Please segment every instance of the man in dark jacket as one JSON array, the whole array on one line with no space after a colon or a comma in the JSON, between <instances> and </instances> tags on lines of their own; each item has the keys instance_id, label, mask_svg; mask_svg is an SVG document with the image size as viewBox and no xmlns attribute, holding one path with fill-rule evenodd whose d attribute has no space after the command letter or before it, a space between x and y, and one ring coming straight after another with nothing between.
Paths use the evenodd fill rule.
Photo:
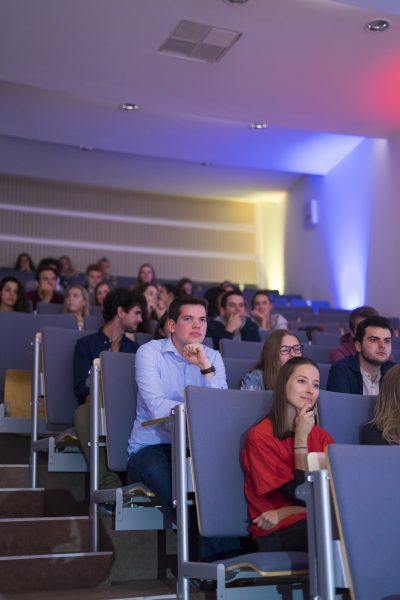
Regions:
<instances>
[{"instance_id":1,"label":"man in dark jacket","mask_svg":"<svg viewBox=\"0 0 400 600\"><path fill-rule=\"evenodd\" d=\"M343 358L331 367L326 388L331 391L357 394L372 395L378 394L381 380L384 375L395 363L389 361L392 347L391 343L392 331L389 320L379 316L373 316L362 321L358 324L355 337L355 343L356 355Z\"/></svg>"},{"instance_id":2,"label":"man in dark jacket","mask_svg":"<svg viewBox=\"0 0 400 600\"><path fill-rule=\"evenodd\" d=\"M244 295L237 289L225 293L222 297L221 302L220 315L208 323L207 336L213 338L214 349L219 349L219 343L220 339L230 339L248 341L261 341L258 327L250 318L246 316L246 309Z\"/></svg>"}]
</instances>

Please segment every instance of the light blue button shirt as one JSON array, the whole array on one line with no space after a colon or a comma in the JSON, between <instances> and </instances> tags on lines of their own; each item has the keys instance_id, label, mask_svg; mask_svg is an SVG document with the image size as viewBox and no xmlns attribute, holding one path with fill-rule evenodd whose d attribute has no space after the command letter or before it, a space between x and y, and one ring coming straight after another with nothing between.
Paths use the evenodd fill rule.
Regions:
<instances>
[{"instance_id":1,"label":"light blue button shirt","mask_svg":"<svg viewBox=\"0 0 400 600\"><path fill-rule=\"evenodd\" d=\"M128 445L128 455L134 453L148 445L166 443L171 443L170 433L163 424L141 427L143 421L165 417L170 415L171 410L175 405L184 401L184 391L186 386L191 385L227 389L225 369L220 352L205 346L204 347L209 362L215 366L216 372L214 377L207 377L202 375L198 366L190 363L179 353L173 343L171 338L160 340L154 340L141 346L136 353L135 366L136 380L138 387L137 406L136 417Z\"/></svg>"}]
</instances>

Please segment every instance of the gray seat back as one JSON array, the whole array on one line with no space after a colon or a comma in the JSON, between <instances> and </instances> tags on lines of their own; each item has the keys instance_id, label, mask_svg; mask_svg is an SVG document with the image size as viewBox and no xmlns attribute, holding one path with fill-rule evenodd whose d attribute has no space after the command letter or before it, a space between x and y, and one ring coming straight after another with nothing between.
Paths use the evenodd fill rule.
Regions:
<instances>
[{"instance_id":1,"label":"gray seat back","mask_svg":"<svg viewBox=\"0 0 400 600\"><path fill-rule=\"evenodd\" d=\"M135 377L135 355L130 353L102 352L100 355L101 365L103 398L107 437L107 448L109 469L113 471L126 471L127 459L127 449L128 441L136 415L137 387Z\"/></svg>"},{"instance_id":2,"label":"gray seat back","mask_svg":"<svg viewBox=\"0 0 400 600\"><path fill-rule=\"evenodd\" d=\"M242 380L245 374L249 371L254 367L255 361L251 359L229 358L224 358L223 360L225 367L227 384L229 389L240 389Z\"/></svg>"},{"instance_id":3,"label":"gray seat back","mask_svg":"<svg viewBox=\"0 0 400 600\"><path fill-rule=\"evenodd\" d=\"M4 350L0 354L0 401L3 402L4 396L4 390L5 374L8 369L12 369L31 370L33 366L33 344L36 333L40 331L44 326L48 325L63 328L77 330L77 321L74 315L39 315L28 313L24 313L0 311L0 339Z\"/></svg>"},{"instance_id":4,"label":"gray seat back","mask_svg":"<svg viewBox=\"0 0 400 600\"><path fill-rule=\"evenodd\" d=\"M44 327L42 331L42 344L43 372L45 388L46 421L50 424L72 427L74 412L78 404L74 391L73 362L74 350L77 340L89 333L87 332L51 327Z\"/></svg>"},{"instance_id":5,"label":"gray seat back","mask_svg":"<svg viewBox=\"0 0 400 600\"><path fill-rule=\"evenodd\" d=\"M351 581L352 597L362 600L393 599L400 598L399 558L400 554L400 522L399 517L400 495L400 484L397 475L400 462L400 449L399 445L389 446L341 446L336 444L328 447L329 467L334 494L338 520L340 524Z\"/></svg>"},{"instance_id":6,"label":"gray seat back","mask_svg":"<svg viewBox=\"0 0 400 600\"><path fill-rule=\"evenodd\" d=\"M38 314L54 314L52 315L62 314L64 309L64 305L62 304L52 303L48 303L40 301L36 305L36 309Z\"/></svg>"},{"instance_id":7,"label":"gray seat back","mask_svg":"<svg viewBox=\"0 0 400 600\"><path fill-rule=\"evenodd\" d=\"M340 333L331 332L323 331L312 331L311 335L312 343L316 345L335 347L340 343Z\"/></svg>"},{"instance_id":8,"label":"gray seat back","mask_svg":"<svg viewBox=\"0 0 400 600\"><path fill-rule=\"evenodd\" d=\"M320 374L320 388L321 390L325 390L327 385L327 382L331 366L330 364L320 363L318 363L318 367Z\"/></svg>"},{"instance_id":9,"label":"gray seat back","mask_svg":"<svg viewBox=\"0 0 400 600\"><path fill-rule=\"evenodd\" d=\"M104 320L102 316L89 315L84 318L84 329L93 332L97 331L102 327L104 326Z\"/></svg>"},{"instance_id":10,"label":"gray seat back","mask_svg":"<svg viewBox=\"0 0 400 600\"><path fill-rule=\"evenodd\" d=\"M263 346L263 342L258 342L240 341L228 339L220 339L220 347L221 353L223 357L232 358L244 358L251 359L255 362L257 361L261 353Z\"/></svg>"},{"instance_id":11,"label":"gray seat back","mask_svg":"<svg viewBox=\"0 0 400 600\"><path fill-rule=\"evenodd\" d=\"M303 355L313 360L318 363L329 364L330 362L330 355L332 348L328 346L304 345L303 350Z\"/></svg>"},{"instance_id":12,"label":"gray seat back","mask_svg":"<svg viewBox=\"0 0 400 600\"><path fill-rule=\"evenodd\" d=\"M321 390L318 401L317 409L319 425L330 433L334 439L336 443L347 444L360 444L360 432L363 425L372 419L377 396L372 396L340 393Z\"/></svg>"},{"instance_id":13,"label":"gray seat back","mask_svg":"<svg viewBox=\"0 0 400 600\"><path fill-rule=\"evenodd\" d=\"M190 386L186 387L186 399L188 430L200 531L203 536L248 536L248 524L247 503L244 492L244 479L241 463L241 451L244 445L248 430L265 416L269 412L272 399L272 391L250 391L226 390Z\"/></svg>"}]
</instances>

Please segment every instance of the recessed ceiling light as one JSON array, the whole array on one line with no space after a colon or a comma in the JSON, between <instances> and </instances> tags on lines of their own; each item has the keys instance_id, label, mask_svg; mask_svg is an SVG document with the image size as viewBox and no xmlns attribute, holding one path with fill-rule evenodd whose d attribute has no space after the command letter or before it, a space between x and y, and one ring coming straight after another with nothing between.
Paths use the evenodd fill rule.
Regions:
<instances>
[{"instance_id":1,"label":"recessed ceiling light","mask_svg":"<svg viewBox=\"0 0 400 600\"><path fill-rule=\"evenodd\" d=\"M120 109L128 112L140 110L141 107L140 104L134 103L124 103L119 106Z\"/></svg>"},{"instance_id":2,"label":"recessed ceiling light","mask_svg":"<svg viewBox=\"0 0 400 600\"><path fill-rule=\"evenodd\" d=\"M242 5L248 2L248 0L222 0L227 4L236 6L241 5Z\"/></svg>"},{"instance_id":3,"label":"recessed ceiling light","mask_svg":"<svg viewBox=\"0 0 400 600\"><path fill-rule=\"evenodd\" d=\"M250 128L259 130L266 129L268 128L268 124L265 122L254 122L250 124Z\"/></svg>"},{"instance_id":4,"label":"recessed ceiling light","mask_svg":"<svg viewBox=\"0 0 400 600\"><path fill-rule=\"evenodd\" d=\"M390 22L388 20L384 19L375 19L366 24L365 27L366 30L372 32L383 32L388 30L390 26Z\"/></svg>"}]
</instances>

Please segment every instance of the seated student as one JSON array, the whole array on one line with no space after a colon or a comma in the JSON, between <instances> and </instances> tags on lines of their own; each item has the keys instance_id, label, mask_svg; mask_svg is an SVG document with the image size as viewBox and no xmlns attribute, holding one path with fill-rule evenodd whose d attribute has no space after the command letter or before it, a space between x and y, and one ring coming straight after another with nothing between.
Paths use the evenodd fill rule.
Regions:
<instances>
[{"instance_id":1,"label":"seated student","mask_svg":"<svg viewBox=\"0 0 400 600\"><path fill-rule=\"evenodd\" d=\"M15 270L19 270L25 273L34 273L36 269L35 270L35 266L31 257L28 253L24 252L19 254L16 260L14 268Z\"/></svg>"},{"instance_id":2,"label":"seated student","mask_svg":"<svg viewBox=\"0 0 400 600\"><path fill-rule=\"evenodd\" d=\"M328 444L333 443L333 439L326 431L315 425L314 413L313 409L319 394L319 373L317 365L310 359L303 357L295 357L290 360L280 369L274 393L272 407L270 413L249 431L242 454L245 479L245 492L248 502L251 535L256 541L260 551L307 551L306 509L302 501L298 500L295 495L295 488L303 482L307 469L307 452L322 452Z\"/></svg>"},{"instance_id":3,"label":"seated student","mask_svg":"<svg viewBox=\"0 0 400 600\"><path fill-rule=\"evenodd\" d=\"M84 330L84 318L89 315L89 296L87 290L82 286L77 284L72 286L67 289L64 300L64 314L75 314L78 324L78 330Z\"/></svg>"},{"instance_id":4,"label":"seated student","mask_svg":"<svg viewBox=\"0 0 400 600\"><path fill-rule=\"evenodd\" d=\"M90 462L89 442L90 438L90 392L88 381L93 361L103 351L136 353L138 345L127 338L126 334L135 332L137 327L141 320L142 311L144 307L143 299L131 290L120 288L110 292L105 299L103 308L104 326L96 333L81 338L77 341L74 352L74 392L79 405L74 414L74 426L87 461ZM99 448L99 488L112 488L121 486L121 482L117 474L109 471L106 465L106 457L104 448Z\"/></svg>"},{"instance_id":5,"label":"seated student","mask_svg":"<svg viewBox=\"0 0 400 600\"><path fill-rule=\"evenodd\" d=\"M363 320L358 324L355 337L356 355L348 356L339 361L330 368L326 390L353 394L378 395L380 383L385 374L395 363L390 362L392 329L389 320L380 316L374 316Z\"/></svg>"},{"instance_id":6,"label":"seated student","mask_svg":"<svg viewBox=\"0 0 400 600\"><path fill-rule=\"evenodd\" d=\"M177 286L181 295L192 295L193 293L193 283L191 279L187 277L183 277L177 282Z\"/></svg>"},{"instance_id":7,"label":"seated student","mask_svg":"<svg viewBox=\"0 0 400 600\"><path fill-rule=\"evenodd\" d=\"M203 297L208 303L208 320L210 321L216 318L220 313L222 296L226 293L224 289L220 286L213 286L204 291Z\"/></svg>"},{"instance_id":8,"label":"seated student","mask_svg":"<svg viewBox=\"0 0 400 600\"><path fill-rule=\"evenodd\" d=\"M98 283L103 282L103 273L101 267L97 264L93 263L87 266L86 273L86 284L85 286L89 294L90 304L94 306L95 300L95 289Z\"/></svg>"},{"instance_id":9,"label":"seated student","mask_svg":"<svg viewBox=\"0 0 400 600\"><path fill-rule=\"evenodd\" d=\"M135 288L143 283L154 284L152 285L157 286L157 279L155 271L153 266L148 263L144 263L139 267L137 279L134 286Z\"/></svg>"},{"instance_id":10,"label":"seated student","mask_svg":"<svg viewBox=\"0 0 400 600\"><path fill-rule=\"evenodd\" d=\"M4 277L0 283L0 311L29 312L29 305L24 287L19 280L14 277Z\"/></svg>"},{"instance_id":11,"label":"seated student","mask_svg":"<svg viewBox=\"0 0 400 600\"><path fill-rule=\"evenodd\" d=\"M77 275L77 271L73 266L70 257L66 255L63 255L59 257L60 272L59 270L61 285L66 288L72 281Z\"/></svg>"},{"instance_id":12,"label":"seated student","mask_svg":"<svg viewBox=\"0 0 400 600\"><path fill-rule=\"evenodd\" d=\"M100 281L96 286L94 292L94 305L97 306L103 307L105 296L113 289L112 287L109 283L105 281Z\"/></svg>"},{"instance_id":13,"label":"seated student","mask_svg":"<svg viewBox=\"0 0 400 600\"><path fill-rule=\"evenodd\" d=\"M400 444L400 365L395 365L389 371L383 379L375 409L374 418L369 422L364 425L361 434L361 443L368 445L377 445Z\"/></svg>"},{"instance_id":14,"label":"seated student","mask_svg":"<svg viewBox=\"0 0 400 600\"><path fill-rule=\"evenodd\" d=\"M158 321L157 326L154 332L153 339L157 340L162 339L164 339L170 336L169 325L168 320L169 322L168 311L164 313L164 314Z\"/></svg>"},{"instance_id":15,"label":"seated student","mask_svg":"<svg viewBox=\"0 0 400 600\"><path fill-rule=\"evenodd\" d=\"M252 370L244 376L241 389L274 389L279 371L282 365L295 356L302 356L303 347L299 339L296 334L284 329L273 332L265 341L260 358Z\"/></svg>"},{"instance_id":16,"label":"seated student","mask_svg":"<svg viewBox=\"0 0 400 600\"><path fill-rule=\"evenodd\" d=\"M164 304L160 299L160 295L157 286L151 283L143 283L138 285L134 288L137 293L142 295L145 297L147 304L147 313L149 320L158 320L166 312L166 308Z\"/></svg>"},{"instance_id":17,"label":"seated student","mask_svg":"<svg viewBox=\"0 0 400 600\"><path fill-rule=\"evenodd\" d=\"M246 309L244 296L239 290L227 291L222 297L221 302L220 314L213 320L209 322L207 336L212 338L215 350L219 348L219 343L221 339L230 339L248 341L261 341L259 333L258 327L250 318L246 316Z\"/></svg>"},{"instance_id":18,"label":"seated student","mask_svg":"<svg viewBox=\"0 0 400 600\"><path fill-rule=\"evenodd\" d=\"M111 272L111 265L110 261L107 257L103 257L99 260L98 264L102 271L103 275L103 281L107 282L111 287L115 287L117 283L117 280L115 276Z\"/></svg>"},{"instance_id":19,"label":"seated student","mask_svg":"<svg viewBox=\"0 0 400 600\"><path fill-rule=\"evenodd\" d=\"M333 364L347 356L351 356L356 354L355 341L355 336L357 327L360 322L365 319L373 316L377 316L378 312L373 307L367 306L361 306L350 312L348 320L349 324L349 332L341 336L339 345L331 351L330 360Z\"/></svg>"},{"instance_id":20,"label":"seated student","mask_svg":"<svg viewBox=\"0 0 400 600\"><path fill-rule=\"evenodd\" d=\"M253 296L251 300L251 315L253 319L258 325L260 329L268 331L282 329L287 329L288 325L288 321L281 315L276 313L272 314L273 306L271 296L266 291L257 291Z\"/></svg>"},{"instance_id":21,"label":"seated student","mask_svg":"<svg viewBox=\"0 0 400 600\"><path fill-rule=\"evenodd\" d=\"M33 310L36 310L37 304L39 302L62 304L64 303L64 296L56 292L55 289L57 285L58 273L56 269L52 266L47 265L43 265L38 268L36 276L38 285L37 290L29 292L27 295L28 299L31 301Z\"/></svg>"},{"instance_id":22,"label":"seated student","mask_svg":"<svg viewBox=\"0 0 400 600\"><path fill-rule=\"evenodd\" d=\"M224 365L220 353L203 345L207 327L206 300L191 296L180 296L170 304L168 326L172 336L165 339L153 340L141 346L137 351L135 369L138 388L137 405L137 413L128 445L128 483L142 481L158 496L166 512L173 516L171 481L171 441L170 432L161 424L142 427L142 422L169 416L171 410L175 405L184 401L184 390L187 385L193 385L216 388L227 388Z\"/></svg>"},{"instance_id":23,"label":"seated student","mask_svg":"<svg viewBox=\"0 0 400 600\"><path fill-rule=\"evenodd\" d=\"M180 291L178 287L174 285L170 284L163 284L159 286L159 298L161 306L165 307L165 311L167 311L172 301L180 295Z\"/></svg>"}]
</instances>

